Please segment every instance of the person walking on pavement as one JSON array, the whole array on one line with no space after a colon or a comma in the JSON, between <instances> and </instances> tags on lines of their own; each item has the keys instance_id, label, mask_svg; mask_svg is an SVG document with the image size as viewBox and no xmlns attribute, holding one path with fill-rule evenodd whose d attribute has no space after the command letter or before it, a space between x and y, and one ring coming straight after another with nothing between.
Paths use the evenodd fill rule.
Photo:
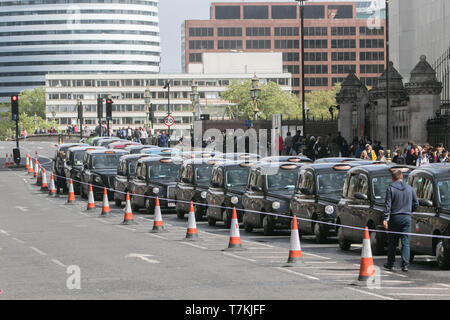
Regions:
<instances>
[{"instance_id":1,"label":"person walking on pavement","mask_svg":"<svg viewBox=\"0 0 450 320\"><path fill-rule=\"evenodd\" d=\"M403 181L403 175L401 170L392 170L392 179L393 183L387 188L385 202L385 210L383 219L384 228L391 232L411 233L411 215L419 206L417 196L413 188ZM402 250L401 254L402 258L402 271L407 272L410 261L410 249L409 240L410 236L406 234L388 233L388 257L387 262L384 266L387 270L392 270L394 265L396 250L399 237L401 240L402 246Z\"/></svg>"}]
</instances>

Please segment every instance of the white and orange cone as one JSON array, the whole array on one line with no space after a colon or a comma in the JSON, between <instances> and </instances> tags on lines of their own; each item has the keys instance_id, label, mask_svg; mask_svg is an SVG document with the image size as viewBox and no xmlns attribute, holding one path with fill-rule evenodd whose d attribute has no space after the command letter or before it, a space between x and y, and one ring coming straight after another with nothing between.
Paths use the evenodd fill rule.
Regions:
<instances>
[{"instance_id":1,"label":"white and orange cone","mask_svg":"<svg viewBox=\"0 0 450 320\"><path fill-rule=\"evenodd\" d=\"M188 226L186 235L186 239L193 240L199 239L198 238L198 234L196 225L195 214L193 203L191 200L190 205L190 210L188 214Z\"/></svg>"},{"instance_id":2,"label":"white and orange cone","mask_svg":"<svg viewBox=\"0 0 450 320\"><path fill-rule=\"evenodd\" d=\"M46 176L46 172L45 168L42 168L42 176L41 191L48 191L48 184Z\"/></svg>"},{"instance_id":3,"label":"white and orange cone","mask_svg":"<svg viewBox=\"0 0 450 320\"><path fill-rule=\"evenodd\" d=\"M54 180L54 176L52 171L51 175L49 189L49 196L53 196L52 197L56 196L56 190Z\"/></svg>"},{"instance_id":4,"label":"white and orange cone","mask_svg":"<svg viewBox=\"0 0 450 320\"><path fill-rule=\"evenodd\" d=\"M370 236L369 233L368 228L366 225L364 232L363 244L361 256L360 271L358 281L365 281L374 276L375 275L375 271L373 262L373 258L371 248Z\"/></svg>"},{"instance_id":5,"label":"white and orange cone","mask_svg":"<svg viewBox=\"0 0 450 320\"><path fill-rule=\"evenodd\" d=\"M155 202L154 217L154 221L153 228L151 231L152 233L156 233L165 231L164 228L163 223L160 206L159 199L157 196Z\"/></svg>"},{"instance_id":6,"label":"white and orange cone","mask_svg":"<svg viewBox=\"0 0 450 320\"><path fill-rule=\"evenodd\" d=\"M288 266L299 263L299 262L303 262L301 249L300 240L298 229L298 225L296 216L294 216L292 222L291 232L290 243L290 248L289 255L287 263L290 264L286 266Z\"/></svg>"},{"instance_id":7,"label":"white and orange cone","mask_svg":"<svg viewBox=\"0 0 450 320\"><path fill-rule=\"evenodd\" d=\"M28 175L29 174L30 174L34 175L33 160L30 156L29 161Z\"/></svg>"},{"instance_id":8,"label":"white and orange cone","mask_svg":"<svg viewBox=\"0 0 450 320\"><path fill-rule=\"evenodd\" d=\"M41 186L42 182L42 168L41 164L38 164L38 173L36 183L36 185Z\"/></svg>"},{"instance_id":9,"label":"white and orange cone","mask_svg":"<svg viewBox=\"0 0 450 320\"><path fill-rule=\"evenodd\" d=\"M38 161L37 157L35 160L34 167L34 178L37 178L39 170Z\"/></svg>"},{"instance_id":10,"label":"white and orange cone","mask_svg":"<svg viewBox=\"0 0 450 320\"><path fill-rule=\"evenodd\" d=\"M72 179L70 179L69 182L69 190L67 204L71 204L75 202L75 195L73 185Z\"/></svg>"},{"instance_id":11,"label":"white and orange cone","mask_svg":"<svg viewBox=\"0 0 450 320\"><path fill-rule=\"evenodd\" d=\"M9 166L13 166L14 164L14 159L13 154L11 154L9 160Z\"/></svg>"},{"instance_id":12,"label":"white and orange cone","mask_svg":"<svg viewBox=\"0 0 450 320\"><path fill-rule=\"evenodd\" d=\"M93 191L91 183L89 186L89 193L88 198L87 211L92 210L96 208L95 203L95 201Z\"/></svg>"},{"instance_id":13,"label":"white and orange cone","mask_svg":"<svg viewBox=\"0 0 450 320\"><path fill-rule=\"evenodd\" d=\"M27 152L26 154L25 169L26 173L28 171L29 167L29 157Z\"/></svg>"},{"instance_id":14,"label":"white and orange cone","mask_svg":"<svg viewBox=\"0 0 450 320\"><path fill-rule=\"evenodd\" d=\"M5 157L5 161L4 168L10 167L9 166L9 156L7 153Z\"/></svg>"},{"instance_id":15,"label":"white and orange cone","mask_svg":"<svg viewBox=\"0 0 450 320\"><path fill-rule=\"evenodd\" d=\"M101 215L102 217L110 215L110 210L108 196L106 187L105 186L104 191L102 207Z\"/></svg>"},{"instance_id":16,"label":"white and orange cone","mask_svg":"<svg viewBox=\"0 0 450 320\"><path fill-rule=\"evenodd\" d=\"M240 237L239 227L236 209L234 206L233 210L231 222L230 227L230 236L228 248L224 249L227 250L243 250L242 245Z\"/></svg>"},{"instance_id":17,"label":"white and orange cone","mask_svg":"<svg viewBox=\"0 0 450 320\"><path fill-rule=\"evenodd\" d=\"M124 221L121 223L124 225L132 224L136 224L136 222L134 220L131 205L129 193L127 191L126 200L126 204L125 208Z\"/></svg>"}]
</instances>

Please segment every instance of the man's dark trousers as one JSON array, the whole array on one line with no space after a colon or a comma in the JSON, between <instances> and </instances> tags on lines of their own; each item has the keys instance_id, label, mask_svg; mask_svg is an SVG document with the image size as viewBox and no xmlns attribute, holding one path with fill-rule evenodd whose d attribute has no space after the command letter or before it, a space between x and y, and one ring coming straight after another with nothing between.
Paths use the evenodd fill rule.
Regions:
<instances>
[{"instance_id":1,"label":"man's dark trousers","mask_svg":"<svg viewBox=\"0 0 450 320\"><path fill-rule=\"evenodd\" d=\"M402 266L408 266L410 262L410 236L408 235L392 233L388 233L388 266L394 266L396 250L399 237L401 240L402 246L402 250L401 254L402 258ZM411 233L411 215L407 214L402 215L398 214L396 215L391 215L388 224L388 231L408 233Z\"/></svg>"}]
</instances>

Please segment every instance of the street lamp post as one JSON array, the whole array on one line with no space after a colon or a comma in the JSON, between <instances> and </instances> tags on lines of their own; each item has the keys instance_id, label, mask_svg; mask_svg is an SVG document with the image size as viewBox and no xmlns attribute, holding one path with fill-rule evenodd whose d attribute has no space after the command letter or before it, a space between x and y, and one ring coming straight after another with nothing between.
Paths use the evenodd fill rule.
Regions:
<instances>
[{"instance_id":1,"label":"street lamp post","mask_svg":"<svg viewBox=\"0 0 450 320\"><path fill-rule=\"evenodd\" d=\"M257 114L258 114L260 110L258 108L258 101L260 97L261 91L261 90L259 87L259 80L255 74L253 79L252 80L252 87L250 91L251 91L251 97L253 101L253 111L254 117L253 115L253 120L257 120Z\"/></svg>"},{"instance_id":2,"label":"street lamp post","mask_svg":"<svg viewBox=\"0 0 450 320\"><path fill-rule=\"evenodd\" d=\"M171 115L170 108L170 80L167 80L167 81L164 87L163 88L168 90L168 100L167 111L167 115L169 116ZM168 126L168 147L172 146L171 145L171 140L170 136L171 132L170 131L170 126Z\"/></svg>"},{"instance_id":3,"label":"street lamp post","mask_svg":"<svg viewBox=\"0 0 450 320\"><path fill-rule=\"evenodd\" d=\"M389 6L390 0L385 0L386 12L386 118L387 132L386 141L387 157L390 158L390 114L389 116L390 108L390 92L389 88L390 84L389 78L390 66L390 59L389 44L390 46L389 39Z\"/></svg>"},{"instance_id":4,"label":"street lamp post","mask_svg":"<svg viewBox=\"0 0 450 320\"><path fill-rule=\"evenodd\" d=\"M308 0L297 0L295 1L299 1L300 7L301 32L301 72L302 100L302 109L303 129L303 136L306 136L306 107L305 86L304 59L304 2Z\"/></svg>"},{"instance_id":5,"label":"street lamp post","mask_svg":"<svg viewBox=\"0 0 450 320\"><path fill-rule=\"evenodd\" d=\"M145 128L148 129L148 124L149 120L150 112L151 97L151 93L149 87L147 87L144 93L144 100L146 109L146 113Z\"/></svg>"},{"instance_id":6,"label":"street lamp post","mask_svg":"<svg viewBox=\"0 0 450 320\"><path fill-rule=\"evenodd\" d=\"M197 119L197 108L196 108L199 102L199 99L198 86L196 81L193 81L191 86L192 90L190 96L190 97L192 104L192 109L193 115L191 129L191 139L193 139L194 133L194 124Z\"/></svg>"},{"instance_id":7,"label":"street lamp post","mask_svg":"<svg viewBox=\"0 0 450 320\"><path fill-rule=\"evenodd\" d=\"M83 109L82 111L83 106L80 98L77 99L77 100L78 118L80 126L79 128L80 132L80 140L83 139L83 135L82 131L83 131L82 127L83 119Z\"/></svg>"}]
</instances>

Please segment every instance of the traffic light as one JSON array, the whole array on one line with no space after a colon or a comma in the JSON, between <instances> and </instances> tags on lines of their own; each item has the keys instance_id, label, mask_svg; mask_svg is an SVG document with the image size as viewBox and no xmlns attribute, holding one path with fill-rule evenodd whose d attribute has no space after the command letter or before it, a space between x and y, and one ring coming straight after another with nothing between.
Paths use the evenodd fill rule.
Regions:
<instances>
[{"instance_id":1,"label":"traffic light","mask_svg":"<svg viewBox=\"0 0 450 320\"><path fill-rule=\"evenodd\" d=\"M97 111L98 117L99 119L103 118L103 98L99 97L97 100Z\"/></svg>"},{"instance_id":2,"label":"traffic light","mask_svg":"<svg viewBox=\"0 0 450 320\"><path fill-rule=\"evenodd\" d=\"M210 120L210 115L208 114L201 114L200 116L200 120L205 121L206 119L206 121Z\"/></svg>"},{"instance_id":3,"label":"traffic light","mask_svg":"<svg viewBox=\"0 0 450 320\"><path fill-rule=\"evenodd\" d=\"M112 106L113 102L110 98L106 99L106 119L107 121L111 121L112 119Z\"/></svg>"},{"instance_id":4,"label":"traffic light","mask_svg":"<svg viewBox=\"0 0 450 320\"><path fill-rule=\"evenodd\" d=\"M11 95L11 102L12 120L14 121L18 121L19 119L19 111L18 100L19 100L17 95L13 95L12 97Z\"/></svg>"}]
</instances>

